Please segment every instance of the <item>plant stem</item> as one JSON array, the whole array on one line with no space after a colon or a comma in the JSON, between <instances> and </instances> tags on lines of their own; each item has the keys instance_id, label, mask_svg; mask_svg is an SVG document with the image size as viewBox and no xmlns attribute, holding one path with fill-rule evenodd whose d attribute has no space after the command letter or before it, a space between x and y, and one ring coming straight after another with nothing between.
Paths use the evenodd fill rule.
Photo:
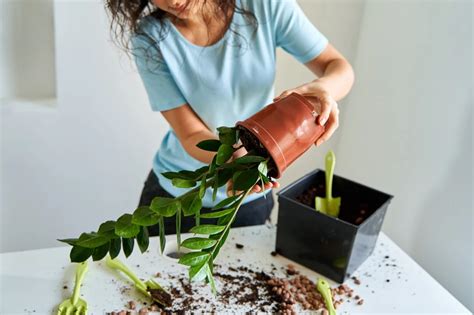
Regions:
<instances>
[{"instance_id":1,"label":"plant stem","mask_svg":"<svg viewBox=\"0 0 474 315\"><path fill-rule=\"evenodd\" d=\"M216 245L210 253L210 257L213 257L215 251L218 247L218 245L222 240L227 231L230 227L235 218L236 215L243 201L247 196L249 194L253 187L256 183L253 185L242 194L239 200L235 210L225 228L221 233L219 238L217 241Z\"/></svg>"}]
</instances>

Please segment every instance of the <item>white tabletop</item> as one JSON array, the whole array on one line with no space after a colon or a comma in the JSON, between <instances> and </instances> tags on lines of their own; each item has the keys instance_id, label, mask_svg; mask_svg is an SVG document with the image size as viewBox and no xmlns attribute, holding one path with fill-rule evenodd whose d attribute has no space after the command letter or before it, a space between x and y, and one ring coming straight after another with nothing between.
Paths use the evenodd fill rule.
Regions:
<instances>
[{"instance_id":1,"label":"white tabletop","mask_svg":"<svg viewBox=\"0 0 474 315\"><path fill-rule=\"evenodd\" d=\"M384 234L381 232L373 255L353 274L361 280L361 285L355 285L352 279L346 282L356 293L364 298L364 305L358 305L353 301L344 303L338 310L338 314L385 313L402 313L471 314L466 308ZM71 295L74 281L75 264L69 262L69 246L0 254L0 314L50 314L54 312L61 301ZM257 267L263 270L271 270L272 266L283 267L292 261L278 255L274 257L269 253L274 249L276 229L273 225L231 229L231 233L216 262L222 264L231 265L236 264ZM137 292L127 289L131 284L108 269L100 262L90 262L81 292L82 297L88 302L89 314L103 314L110 311L123 309L127 301L141 298ZM151 237L149 250L142 255L137 248L127 260L122 253L118 257L138 273L140 278L147 279L159 272L185 272L185 268L168 257L159 254L157 237ZM302 266L295 264L299 271L316 281L319 275ZM174 236L168 236L168 249L176 245ZM244 249L236 249L235 243L244 244Z\"/></svg>"}]
</instances>

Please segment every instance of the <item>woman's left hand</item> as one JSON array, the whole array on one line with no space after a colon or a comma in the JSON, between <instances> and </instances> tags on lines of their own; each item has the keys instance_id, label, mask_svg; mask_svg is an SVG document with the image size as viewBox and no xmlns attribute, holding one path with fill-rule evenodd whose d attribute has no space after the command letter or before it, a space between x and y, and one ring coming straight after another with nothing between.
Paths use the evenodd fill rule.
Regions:
<instances>
[{"instance_id":1,"label":"woman's left hand","mask_svg":"<svg viewBox=\"0 0 474 315\"><path fill-rule=\"evenodd\" d=\"M316 146L319 146L330 138L338 127L339 125L339 111L337 103L324 86L324 83L320 80L315 80L315 81L305 84L293 89L287 90L274 99L275 101L281 98L285 97L294 92L304 96L310 96L318 98L320 100L320 104L314 109L319 113L318 122L321 125L325 127L325 131L315 142Z\"/></svg>"}]
</instances>

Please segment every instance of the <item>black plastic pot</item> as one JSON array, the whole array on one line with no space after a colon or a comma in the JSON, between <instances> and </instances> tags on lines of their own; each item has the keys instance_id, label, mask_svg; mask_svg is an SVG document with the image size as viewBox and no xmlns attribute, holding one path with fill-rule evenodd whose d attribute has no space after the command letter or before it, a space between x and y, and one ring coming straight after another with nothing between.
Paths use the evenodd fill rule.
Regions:
<instances>
[{"instance_id":1,"label":"black plastic pot","mask_svg":"<svg viewBox=\"0 0 474 315\"><path fill-rule=\"evenodd\" d=\"M334 175L333 184L333 197L341 197L341 205L339 219L318 212L312 207L304 204L296 199L313 186L318 187L322 193L325 188L325 172L317 169L278 192L279 211L277 228L276 251L280 254L325 276L342 284L372 253L389 204L393 196L387 194L338 176ZM362 222L360 212L365 214ZM326 194L318 193L318 197Z\"/></svg>"}]
</instances>

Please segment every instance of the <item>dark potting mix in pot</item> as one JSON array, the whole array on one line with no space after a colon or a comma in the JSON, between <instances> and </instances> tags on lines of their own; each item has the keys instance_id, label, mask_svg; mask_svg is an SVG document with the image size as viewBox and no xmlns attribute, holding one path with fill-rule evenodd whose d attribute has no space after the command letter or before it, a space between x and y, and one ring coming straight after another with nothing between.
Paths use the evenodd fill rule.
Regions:
<instances>
[{"instance_id":1,"label":"dark potting mix in pot","mask_svg":"<svg viewBox=\"0 0 474 315\"><path fill-rule=\"evenodd\" d=\"M185 194L173 198L155 197L149 206L137 208L134 212L124 214L115 221L111 220L101 224L96 232L83 233L77 238L59 240L72 246L70 256L71 262L86 262L91 256L94 261L105 259L115 259L122 249L125 257L131 256L135 242L142 253L146 252L149 244L148 226L159 225L160 248L162 253L166 242L164 224L164 217L175 217L178 245L192 251L180 256L178 263L189 267L189 280L205 281L211 286L213 293L217 294L214 278L214 261L226 240L235 217L243 201L256 184L263 184L280 177L286 168L311 147L324 131L324 127L317 124L317 98L307 98L294 93L269 105L248 119L237 123L235 127L218 127L218 139L211 139L200 142L197 146L202 149L216 153L211 163L194 171L188 170L162 173L175 187L188 188ZM342 197L341 209L339 218L334 218L316 211L311 199L320 194L321 184L324 180L324 172L315 171L283 190L279 195L280 208L277 235L277 250L285 256L339 282L343 280L346 272L350 273L370 254L378 234L390 196L336 176L334 178L334 194ZM233 181L233 195L221 201L209 212L201 213L202 199L207 189L212 190L214 200L218 188L226 185L229 180ZM198 235L181 241L181 216L194 216L196 224L189 232ZM146 295L153 291L155 296L163 297L167 292L152 280L149 285L141 283L137 287ZM245 156L232 160L233 153L243 146L249 151ZM317 289L329 290L324 281ZM163 290L162 294L156 294L156 290ZM326 292L322 292L322 296L331 296ZM161 305L169 307L168 302ZM205 218L206 224L200 224Z\"/></svg>"}]
</instances>

